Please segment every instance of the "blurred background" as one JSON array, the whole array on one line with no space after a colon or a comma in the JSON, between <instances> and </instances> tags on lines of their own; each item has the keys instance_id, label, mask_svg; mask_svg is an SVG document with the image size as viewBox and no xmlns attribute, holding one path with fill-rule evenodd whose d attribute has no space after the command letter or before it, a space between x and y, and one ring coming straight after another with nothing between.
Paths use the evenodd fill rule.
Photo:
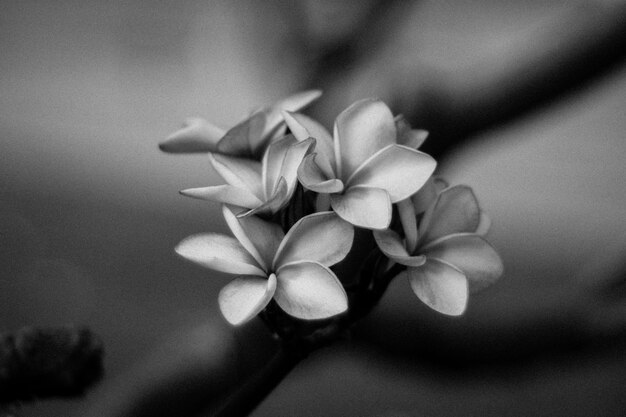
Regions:
<instances>
[{"instance_id":1,"label":"blurred background","mask_svg":"<svg viewBox=\"0 0 626 417\"><path fill-rule=\"evenodd\" d=\"M233 125L251 110L302 89L321 88L325 94L309 113L330 127L335 116L356 99L374 96L387 100L395 113L404 113L414 125L432 131L425 150L441 159L438 172L451 182L471 184L493 224L489 239L503 256L506 272L500 283L472 298L466 317L454 320L435 316L408 293L406 283L396 281L373 316L356 331L355 341L322 351L299 366L252 415L375 416L537 415L616 416L626 412L626 358L625 351L626 297L616 300L609 290L615 277L624 277L626 238L626 124L625 5L617 1L276 1L0 1L0 331L12 331L26 325L85 324L102 337L106 351L104 381L79 401L47 401L23 407L21 416L84 415L103 391L134 371L132 367L172 335L218 316L215 297L228 278L192 267L175 256L172 248L185 236L202 231L225 231L218 206L178 196L180 189L219 183L203 155L166 155L156 146L189 116L201 116L225 128Z\"/></svg>"}]
</instances>

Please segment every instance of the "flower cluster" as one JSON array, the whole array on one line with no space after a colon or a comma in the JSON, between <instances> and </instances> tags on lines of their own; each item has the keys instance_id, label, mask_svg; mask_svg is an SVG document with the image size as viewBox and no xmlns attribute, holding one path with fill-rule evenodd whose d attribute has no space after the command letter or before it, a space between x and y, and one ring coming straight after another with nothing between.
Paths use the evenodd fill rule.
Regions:
<instances>
[{"instance_id":1,"label":"flower cluster","mask_svg":"<svg viewBox=\"0 0 626 417\"><path fill-rule=\"evenodd\" d=\"M484 238L490 224L469 186L451 186L433 175L437 164L432 157L418 150L427 136L426 131L413 129L403 117L394 115L382 101L371 99L357 101L337 116L332 136L319 122L299 112L321 95L319 91L306 91L256 111L227 132L202 119L192 119L160 145L163 151L175 153L208 152L210 163L226 184L186 189L181 195L222 203L224 218L233 236L211 233L198 234L184 239L176 248L176 252L186 259L216 271L237 275L219 294L219 306L226 320L233 324L242 324L274 305L294 319L312 320L336 317L364 299L377 301L392 278L405 275L418 299L433 309L447 315L460 315L466 310L469 292L484 288L498 279L504 270L497 253ZM360 260L360 266L348 263L348 258Z\"/></svg>"}]
</instances>

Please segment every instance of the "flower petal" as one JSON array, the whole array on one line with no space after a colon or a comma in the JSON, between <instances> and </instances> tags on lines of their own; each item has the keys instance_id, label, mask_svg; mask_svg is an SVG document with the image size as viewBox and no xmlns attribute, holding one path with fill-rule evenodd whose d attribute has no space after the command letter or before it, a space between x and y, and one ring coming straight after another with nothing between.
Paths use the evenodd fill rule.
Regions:
<instances>
[{"instance_id":1,"label":"flower petal","mask_svg":"<svg viewBox=\"0 0 626 417\"><path fill-rule=\"evenodd\" d=\"M491 226L491 220L489 216L483 212L481 210L480 216L480 220L478 225L474 233L479 234L477 235L485 236L488 232Z\"/></svg>"},{"instance_id":2,"label":"flower petal","mask_svg":"<svg viewBox=\"0 0 626 417\"><path fill-rule=\"evenodd\" d=\"M399 145L390 145L379 151L360 165L347 182L346 186L364 186L385 189L388 193L393 203L406 199L417 192L426 182L435 170L436 162L431 156L416 150Z\"/></svg>"},{"instance_id":3,"label":"flower petal","mask_svg":"<svg viewBox=\"0 0 626 417\"><path fill-rule=\"evenodd\" d=\"M299 111L305 108L318 99L322 94L322 90L313 89L299 92L281 100L276 103L273 107L282 110L293 112Z\"/></svg>"},{"instance_id":4,"label":"flower petal","mask_svg":"<svg viewBox=\"0 0 626 417\"><path fill-rule=\"evenodd\" d=\"M457 268L439 260L429 258L427 262L422 266L414 268L409 268L404 272L407 276L412 289L419 299L431 308L439 312L447 315L456 316L463 314L466 308L468 300L468 282L465 275Z\"/></svg>"},{"instance_id":5,"label":"flower petal","mask_svg":"<svg viewBox=\"0 0 626 417\"><path fill-rule=\"evenodd\" d=\"M260 206L256 208L237 214L237 217L246 217L255 214L273 214L285 206L289 201L287 185L285 179L281 177L274 193L267 201Z\"/></svg>"},{"instance_id":6,"label":"flower petal","mask_svg":"<svg viewBox=\"0 0 626 417\"><path fill-rule=\"evenodd\" d=\"M302 319L310 320L327 318L341 313L347 310L347 295L341 283L332 271L319 263L304 261L284 265L277 272L277 285L274 297L279 306L290 315Z\"/></svg>"},{"instance_id":7,"label":"flower petal","mask_svg":"<svg viewBox=\"0 0 626 417\"><path fill-rule=\"evenodd\" d=\"M343 183L341 180L326 176L326 175L317 163L317 154L313 153L306 156L303 160L298 169L298 178L299 180L305 188L318 193L323 193L327 194L341 192L344 188Z\"/></svg>"},{"instance_id":8,"label":"flower petal","mask_svg":"<svg viewBox=\"0 0 626 417\"><path fill-rule=\"evenodd\" d=\"M297 171L303 159L315 146L315 140L311 138L304 141L299 142L289 147L283 161L280 172L280 176L285 179L288 189L288 198L290 199L294 192L297 184Z\"/></svg>"},{"instance_id":9,"label":"flower petal","mask_svg":"<svg viewBox=\"0 0 626 417\"><path fill-rule=\"evenodd\" d=\"M327 266L334 265L343 259L351 249L354 236L354 227L333 212L322 212L309 215L302 218L291 227L279 247L273 263L275 270L285 264L298 261L315 261Z\"/></svg>"},{"instance_id":10,"label":"flower petal","mask_svg":"<svg viewBox=\"0 0 626 417\"><path fill-rule=\"evenodd\" d=\"M415 194L411 197L416 213L422 213L426 211L436 199L439 193L444 189L448 187L448 185L446 181L438 177L432 176L427 181L423 187Z\"/></svg>"},{"instance_id":11,"label":"flower petal","mask_svg":"<svg viewBox=\"0 0 626 417\"><path fill-rule=\"evenodd\" d=\"M262 112L256 112L227 131L223 138L218 142L217 147L218 152L224 154L242 157L256 157L252 143L258 141L262 134L266 123L266 115Z\"/></svg>"},{"instance_id":12,"label":"flower petal","mask_svg":"<svg viewBox=\"0 0 626 417\"><path fill-rule=\"evenodd\" d=\"M261 165L258 161L213 153L209 153L209 159L212 165L219 175L229 184L236 187L247 189L258 198L263 200L261 169Z\"/></svg>"},{"instance_id":13,"label":"flower petal","mask_svg":"<svg viewBox=\"0 0 626 417\"><path fill-rule=\"evenodd\" d=\"M441 238L425 246L422 253L429 258L435 258L446 262L456 267L464 273L469 281L471 291L476 292L494 283L503 274L503 264L498 254L489 243L480 236L470 233L459 233Z\"/></svg>"},{"instance_id":14,"label":"flower petal","mask_svg":"<svg viewBox=\"0 0 626 417\"><path fill-rule=\"evenodd\" d=\"M162 151L170 153L199 153L214 152L217 148L217 144L224 135L225 131L218 127L201 118L188 118L185 122L183 128L175 132L158 145Z\"/></svg>"},{"instance_id":15,"label":"flower petal","mask_svg":"<svg viewBox=\"0 0 626 417\"><path fill-rule=\"evenodd\" d=\"M394 119L396 127L397 133L397 143L414 149L418 149L421 146L428 136L428 132L424 130L416 129L412 129L410 125L403 115L397 115Z\"/></svg>"},{"instance_id":16,"label":"flower petal","mask_svg":"<svg viewBox=\"0 0 626 417\"><path fill-rule=\"evenodd\" d=\"M376 188L364 187L351 187L342 194L330 194L331 206L338 215L353 225L369 229L386 229L389 225L391 221L392 211L392 205L388 193L384 190Z\"/></svg>"},{"instance_id":17,"label":"flower petal","mask_svg":"<svg viewBox=\"0 0 626 417\"><path fill-rule=\"evenodd\" d=\"M263 157L262 164L262 179L264 186L264 192L265 200L272 196L279 181L282 167L290 147L298 143L293 135L289 135L271 144L266 151Z\"/></svg>"},{"instance_id":18,"label":"flower petal","mask_svg":"<svg viewBox=\"0 0 626 417\"><path fill-rule=\"evenodd\" d=\"M267 145L268 145L285 136L287 131L287 128L286 124L282 123L280 124L279 124L277 128L272 131L268 139L267 140Z\"/></svg>"},{"instance_id":19,"label":"flower petal","mask_svg":"<svg viewBox=\"0 0 626 417\"><path fill-rule=\"evenodd\" d=\"M265 308L274 295L277 282L274 274L271 274L269 278L254 276L241 276L232 281L220 290L218 301L220 309L226 320L233 325L243 324L253 318Z\"/></svg>"},{"instance_id":20,"label":"flower petal","mask_svg":"<svg viewBox=\"0 0 626 417\"><path fill-rule=\"evenodd\" d=\"M181 190L179 194L196 199L214 201L221 203L233 205L245 208L254 208L259 206L263 203L247 189L235 187L230 185L219 185L217 186L213 186Z\"/></svg>"},{"instance_id":21,"label":"flower petal","mask_svg":"<svg viewBox=\"0 0 626 417\"><path fill-rule=\"evenodd\" d=\"M320 156L318 163L321 169L328 178L335 178L334 168L335 162L333 139L330 134L320 123L309 117L298 113L282 112L287 125L298 141L303 141L310 137L315 138L316 142L315 150Z\"/></svg>"},{"instance_id":22,"label":"flower petal","mask_svg":"<svg viewBox=\"0 0 626 417\"><path fill-rule=\"evenodd\" d=\"M432 241L447 235L458 233L473 233L477 230L480 220L480 209L476 198L470 187L458 185L446 189L440 193L435 201L426 211L420 225L420 242L424 244Z\"/></svg>"},{"instance_id":23,"label":"flower petal","mask_svg":"<svg viewBox=\"0 0 626 417\"><path fill-rule=\"evenodd\" d=\"M429 136L429 132L425 130L417 129L412 129L404 135L404 137L399 144L409 147L413 149L419 149L424 142Z\"/></svg>"},{"instance_id":24,"label":"flower petal","mask_svg":"<svg viewBox=\"0 0 626 417\"><path fill-rule=\"evenodd\" d=\"M233 234L241 244L257 261L263 268L267 271L271 265L273 259L284 236L283 232L279 225L262 220L255 216L250 216L238 218L229 207L223 206L223 212L224 218Z\"/></svg>"},{"instance_id":25,"label":"flower petal","mask_svg":"<svg viewBox=\"0 0 626 417\"><path fill-rule=\"evenodd\" d=\"M423 265L426 261L426 256L410 256L401 240L399 235L395 231L388 229L385 230L375 230L373 234L378 246L387 257L397 263L407 266L414 267Z\"/></svg>"},{"instance_id":26,"label":"flower petal","mask_svg":"<svg viewBox=\"0 0 626 417\"><path fill-rule=\"evenodd\" d=\"M355 102L337 117L334 128L334 143L336 162L336 176L345 181L364 161L380 150L387 146L396 143L396 130L393 116L386 104L378 100L366 99Z\"/></svg>"},{"instance_id":27,"label":"flower petal","mask_svg":"<svg viewBox=\"0 0 626 417\"><path fill-rule=\"evenodd\" d=\"M256 261L235 238L224 235L212 233L206 233L189 236L183 240L176 246L175 251L181 256L191 261L200 265L217 271L235 274L252 275L265 275L265 272L261 269Z\"/></svg>"},{"instance_id":28,"label":"flower petal","mask_svg":"<svg viewBox=\"0 0 626 417\"><path fill-rule=\"evenodd\" d=\"M322 94L320 90L308 90L290 96L281 100L264 110L266 121L262 136L264 138L275 135L276 131L281 128L284 121L282 113L284 111L296 112L306 107L319 98Z\"/></svg>"}]
</instances>

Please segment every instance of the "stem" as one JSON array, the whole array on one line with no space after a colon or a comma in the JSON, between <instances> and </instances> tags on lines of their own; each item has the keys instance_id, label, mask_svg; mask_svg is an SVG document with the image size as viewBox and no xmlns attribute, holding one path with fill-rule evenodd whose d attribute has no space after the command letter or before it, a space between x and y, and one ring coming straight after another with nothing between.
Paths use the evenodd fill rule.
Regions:
<instances>
[{"instance_id":1,"label":"stem","mask_svg":"<svg viewBox=\"0 0 626 417\"><path fill-rule=\"evenodd\" d=\"M267 364L249 379L239 388L229 396L225 403L214 416L218 417L231 417L246 416L250 414L274 389L305 356L291 350L285 346L281 346L275 355L271 358Z\"/></svg>"}]
</instances>

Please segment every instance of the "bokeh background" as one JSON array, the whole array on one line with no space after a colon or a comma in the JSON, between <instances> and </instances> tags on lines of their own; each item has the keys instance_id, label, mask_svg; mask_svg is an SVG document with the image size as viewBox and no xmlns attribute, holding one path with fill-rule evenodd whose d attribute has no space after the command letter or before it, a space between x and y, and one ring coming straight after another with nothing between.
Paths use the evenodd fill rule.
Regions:
<instances>
[{"instance_id":1,"label":"bokeh background","mask_svg":"<svg viewBox=\"0 0 626 417\"><path fill-rule=\"evenodd\" d=\"M225 231L218 206L179 197L179 189L218 183L218 179L203 155L177 156L162 154L156 146L188 116L202 116L222 126L231 126L255 108L302 89L321 87L326 94L309 112L330 126L335 115L356 99L377 95L390 103L394 112L407 114L415 126L432 129L430 149L442 160L438 171L452 182L470 184L493 221L490 239L502 254L507 272L498 284L471 299L467 316L454 320L437 317L418 304L403 282L396 282L373 317L357 332L367 343L344 343L315 355L299 366L253 415L399 416L518 415L618 416L626 412L626 344L623 339L626 301L595 297L606 281L623 274L626 232L626 66L620 60L625 45L606 35L607 69L597 70L593 55L573 77L566 66L558 71L574 87L553 92L546 81L515 90L511 84L545 65L561 51L587 47L580 39L595 40L623 25L623 5L614 1L296 1L25 1L0 0L0 330L12 331L26 325L85 324L101 336L106 347L106 378L83 399L47 401L23 407L21 416L84 415L111 384L132 374L136 364L172 335L217 316L216 293L228 278L190 266L175 256L172 249L185 235L208 230ZM495 121L480 99L493 91L511 92L491 109L514 108ZM470 117L444 109L474 107L479 110L469 116L486 122L469 128L455 118ZM532 100L549 93L551 100ZM515 108L516 99L529 102Z\"/></svg>"}]
</instances>

